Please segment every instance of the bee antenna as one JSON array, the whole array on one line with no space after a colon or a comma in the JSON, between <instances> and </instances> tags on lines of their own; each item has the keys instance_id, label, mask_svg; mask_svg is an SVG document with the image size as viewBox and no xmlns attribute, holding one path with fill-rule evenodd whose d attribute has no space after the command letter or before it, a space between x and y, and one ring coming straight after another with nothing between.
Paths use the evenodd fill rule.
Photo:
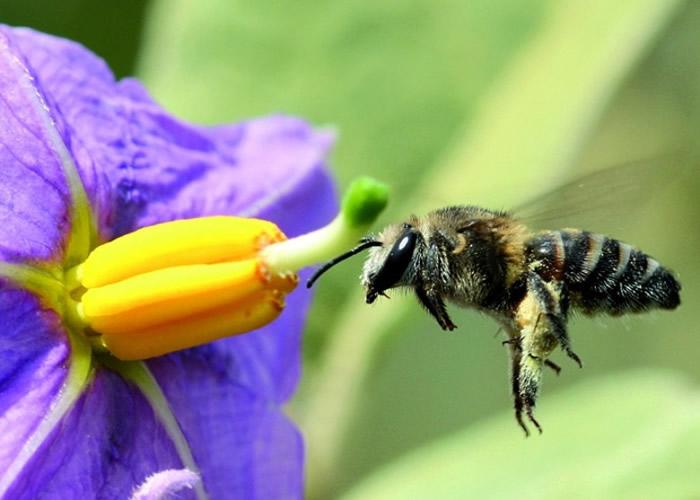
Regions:
<instances>
[{"instance_id":1,"label":"bee antenna","mask_svg":"<svg viewBox=\"0 0 700 500\"><path fill-rule=\"evenodd\" d=\"M382 242L373 240L361 240L360 244L352 249L334 258L317 269L305 285L310 289L318 278L332 267L341 262L371 247L382 246Z\"/></svg>"}]
</instances>

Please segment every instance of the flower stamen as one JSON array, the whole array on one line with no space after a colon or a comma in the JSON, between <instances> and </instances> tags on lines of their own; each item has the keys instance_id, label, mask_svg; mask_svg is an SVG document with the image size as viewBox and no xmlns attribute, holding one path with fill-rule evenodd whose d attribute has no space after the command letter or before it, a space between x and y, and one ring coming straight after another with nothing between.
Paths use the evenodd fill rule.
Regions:
<instances>
[{"instance_id":1,"label":"flower stamen","mask_svg":"<svg viewBox=\"0 0 700 500\"><path fill-rule=\"evenodd\" d=\"M97 247L84 262L66 273L68 319L79 331L99 333L99 339L91 339L121 360L145 359L257 329L275 319L284 309L284 297L298 285L296 271L310 264L325 260L362 236L386 203L386 188L375 181L364 179L352 185L344 200L341 213L326 227L289 240L272 222L256 219L222 216L174 221L143 228Z\"/></svg>"},{"instance_id":2,"label":"flower stamen","mask_svg":"<svg viewBox=\"0 0 700 500\"><path fill-rule=\"evenodd\" d=\"M103 345L115 356L124 360L143 359L202 344L227 336L254 330L276 318L282 310L284 296L296 287L298 279L294 273L272 273L258 254L265 245L285 239L284 234L270 221L237 217L215 216L169 222L144 228L97 247L84 262L66 273L67 283L72 290L67 297L68 320L80 331L99 333L100 339L90 339Z\"/></svg>"}]
</instances>

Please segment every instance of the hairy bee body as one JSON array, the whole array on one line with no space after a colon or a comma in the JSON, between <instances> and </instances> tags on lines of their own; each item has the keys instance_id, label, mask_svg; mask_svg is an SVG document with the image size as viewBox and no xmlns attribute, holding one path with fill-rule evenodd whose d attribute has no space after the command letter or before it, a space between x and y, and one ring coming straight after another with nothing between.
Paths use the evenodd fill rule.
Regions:
<instances>
[{"instance_id":1,"label":"hairy bee body","mask_svg":"<svg viewBox=\"0 0 700 500\"><path fill-rule=\"evenodd\" d=\"M390 225L374 238L366 240L363 248L370 248L361 278L366 290L368 304L391 288L409 287L414 290L419 301L445 331L457 328L448 315L445 302L475 308L496 318L507 333L511 359L512 387L516 417L522 428L528 432L522 417L524 413L539 430L533 411L541 383L543 366L547 366L559 372L559 367L547 358L558 345L581 366L581 361L572 349L566 327L571 308L587 314L604 313L617 315L656 308L673 309L679 305L680 284L669 271L651 257L626 244L602 235L574 229L533 232L506 212L495 212L472 206L455 206L436 210L423 217L412 216L403 224Z\"/></svg>"}]
</instances>

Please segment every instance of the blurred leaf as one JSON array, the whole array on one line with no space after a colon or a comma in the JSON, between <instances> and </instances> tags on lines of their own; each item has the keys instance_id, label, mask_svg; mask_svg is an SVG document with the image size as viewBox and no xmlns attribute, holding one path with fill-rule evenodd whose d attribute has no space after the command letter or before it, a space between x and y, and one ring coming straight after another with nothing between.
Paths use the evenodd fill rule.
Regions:
<instances>
[{"instance_id":1,"label":"blurred leaf","mask_svg":"<svg viewBox=\"0 0 700 500\"><path fill-rule=\"evenodd\" d=\"M508 208L540 191L548 192L553 184L565 178L564 169L572 165L613 95L682 3L678 0L627 0L612 2L605 0L572 0L553 4L540 30L485 98L479 117L436 170L424 190L431 194L439 194L448 203L470 203L497 208ZM461 174L470 180L467 185L450 181ZM489 175L480 175L486 169Z\"/></svg>"},{"instance_id":2,"label":"blurred leaf","mask_svg":"<svg viewBox=\"0 0 700 500\"><path fill-rule=\"evenodd\" d=\"M434 499L492 498L547 499L576 498L586 499L695 498L700 495L700 483L696 472L700 469L700 393L679 377L664 373L632 372L579 385L547 401L537 412L545 432L525 440L510 411L412 452L378 471L343 497L344 500L399 499L429 498Z\"/></svg>"},{"instance_id":3,"label":"blurred leaf","mask_svg":"<svg viewBox=\"0 0 700 500\"><path fill-rule=\"evenodd\" d=\"M396 193L407 193L447 143L481 94L540 18L544 2L472 0L412 0L318 2L314 0L298 0L293 2L208 0L199 2L163 0L155 2L148 21L139 73L155 96L174 112L183 117L200 122L227 122L247 117L278 112L298 114L318 124L333 123L341 133L334 167L343 183L361 173L378 174L391 181Z\"/></svg>"}]
</instances>

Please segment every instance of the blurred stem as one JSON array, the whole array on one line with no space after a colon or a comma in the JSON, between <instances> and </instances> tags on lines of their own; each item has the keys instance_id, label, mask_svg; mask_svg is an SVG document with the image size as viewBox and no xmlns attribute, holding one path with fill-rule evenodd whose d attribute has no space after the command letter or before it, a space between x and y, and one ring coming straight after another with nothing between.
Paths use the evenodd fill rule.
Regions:
<instances>
[{"instance_id":1,"label":"blurred stem","mask_svg":"<svg viewBox=\"0 0 700 500\"><path fill-rule=\"evenodd\" d=\"M682 2L661 0L627 0L616 2L605 0L575 0L567 2L552 2L550 12L527 46L522 50L486 99L480 113L467 132L459 137L447 158L434 169L430 169L418 194L402 208L402 213L423 212L429 208L423 200L440 199L456 203L474 203L496 208L512 206L532 194L550 187L572 163L614 92ZM394 300L374 309L370 317L364 304L352 302L338 313L337 328L329 337L328 346L301 415L301 425L307 437L308 455L308 496L315 499L328 496L338 475L342 447L352 419L360 405L373 361L374 350L413 301Z\"/></svg>"}]
</instances>

